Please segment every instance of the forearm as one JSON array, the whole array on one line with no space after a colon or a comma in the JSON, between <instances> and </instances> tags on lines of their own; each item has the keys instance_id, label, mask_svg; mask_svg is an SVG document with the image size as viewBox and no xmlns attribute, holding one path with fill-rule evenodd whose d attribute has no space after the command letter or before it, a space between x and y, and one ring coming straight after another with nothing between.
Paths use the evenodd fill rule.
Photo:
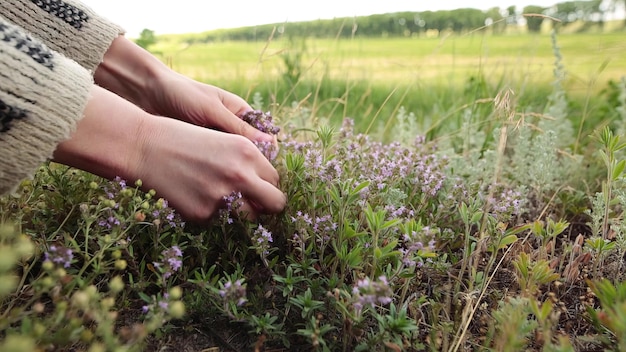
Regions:
<instances>
[{"instance_id":1,"label":"forearm","mask_svg":"<svg viewBox=\"0 0 626 352\"><path fill-rule=\"evenodd\" d=\"M15 0L3 0L0 9L0 16L23 28L50 48L74 60L93 74L114 38L124 33L123 29L97 14L84 4L76 0L50 1Z\"/></svg>"},{"instance_id":2,"label":"forearm","mask_svg":"<svg viewBox=\"0 0 626 352\"><path fill-rule=\"evenodd\" d=\"M21 179L33 174L37 167L52 156L53 151L59 142L68 138L76 123L82 116L93 81L90 73L81 66L44 46L21 29L0 17L0 150L2 154L0 161L0 194L6 193L14 188Z\"/></svg>"},{"instance_id":3,"label":"forearm","mask_svg":"<svg viewBox=\"0 0 626 352\"><path fill-rule=\"evenodd\" d=\"M59 144L53 154L53 160L60 163L81 169L106 178L112 178L119 176L129 180L138 178L136 167L141 157L143 141L142 127L149 115L139 108L116 95L100 87L94 85L91 90L90 98L84 111L84 117L78 122L76 130L69 139Z\"/></svg>"},{"instance_id":4,"label":"forearm","mask_svg":"<svg viewBox=\"0 0 626 352\"><path fill-rule=\"evenodd\" d=\"M150 112L155 112L149 99L149 92L158 76L169 70L163 63L147 51L123 36L121 36L115 39L105 54L104 59L95 72L94 79L97 84L119 95Z\"/></svg>"},{"instance_id":5,"label":"forearm","mask_svg":"<svg viewBox=\"0 0 626 352\"><path fill-rule=\"evenodd\" d=\"M150 53L125 37L121 36L114 40L95 73L94 78L97 84L119 95L152 114L176 119L201 126L244 135L253 140L267 140L272 138L255 130L243 122L238 116L252 109L241 97L214 86L201 83L184 76L172 70Z\"/></svg>"}]
</instances>

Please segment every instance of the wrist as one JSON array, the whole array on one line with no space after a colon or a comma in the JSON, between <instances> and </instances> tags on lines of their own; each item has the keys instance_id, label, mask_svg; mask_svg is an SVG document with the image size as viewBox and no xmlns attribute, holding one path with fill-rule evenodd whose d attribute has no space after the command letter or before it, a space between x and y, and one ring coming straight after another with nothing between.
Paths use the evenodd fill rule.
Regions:
<instances>
[{"instance_id":1,"label":"wrist","mask_svg":"<svg viewBox=\"0 0 626 352\"><path fill-rule=\"evenodd\" d=\"M119 176L128 180L135 180L140 177L141 162L143 157L141 153L146 143L144 127L151 116L141 109L116 95L98 86L93 86L91 90L91 96L84 111L84 116L78 123L76 129L69 139L59 144L53 154L53 160L74 167L78 168L109 179Z\"/></svg>"},{"instance_id":2,"label":"wrist","mask_svg":"<svg viewBox=\"0 0 626 352\"><path fill-rule=\"evenodd\" d=\"M160 61L150 53L122 35L114 40L104 56L103 60L97 68L94 75L95 82L102 87L117 94L148 111L152 113L153 109L148 93L154 88L153 83L169 69Z\"/></svg>"}]
</instances>

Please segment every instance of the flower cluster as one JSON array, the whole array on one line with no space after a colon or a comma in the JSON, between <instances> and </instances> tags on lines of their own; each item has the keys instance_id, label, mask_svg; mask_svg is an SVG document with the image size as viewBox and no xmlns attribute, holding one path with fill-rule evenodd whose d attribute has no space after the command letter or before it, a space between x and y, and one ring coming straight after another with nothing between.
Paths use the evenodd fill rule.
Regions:
<instances>
[{"instance_id":1,"label":"flower cluster","mask_svg":"<svg viewBox=\"0 0 626 352\"><path fill-rule=\"evenodd\" d=\"M278 149L277 145L271 142L254 142L254 143L264 156L270 161L274 161L278 155Z\"/></svg>"},{"instance_id":2,"label":"flower cluster","mask_svg":"<svg viewBox=\"0 0 626 352\"><path fill-rule=\"evenodd\" d=\"M173 246L170 248L165 250L161 252L162 262L154 262L153 265L161 271L163 279L167 279L172 276L174 272L179 271L182 266L182 252L178 246Z\"/></svg>"},{"instance_id":3,"label":"flower cluster","mask_svg":"<svg viewBox=\"0 0 626 352\"><path fill-rule=\"evenodd\" d=\"M343 175L343 171L341 161L335 158L326 159L323 155L321 149L317 146L310 143L292 143L288 146L302 150L304 161L307 179L315 180L323 182L331 182L338 179Z\"/></svg>"},{"instance_id":4,"label":"flower cluster","mask_svg":"<svg viewBox=\"0 0 626 352\"><path fill-rule=\"evenodd\" d=\"M424 263L424 257L426 253L435 251L435 240L429 240L427 246L424 245L423 239L431 235L431 233L436 233L437 231L432 230L427 226L423 226L420 231L412 231L408 234L406 233L402 235L403 248L399 249L403 256L402 256L403 264L407 267L421 267Z\"/></svg>"},{"instance_id":5,"label":"flower cluster","mask_svg":"<svg viewBox=\"0 0 626 352\"><path fill-rule=\"evenodd\" d=\"M44 261L48 261L57 264L61 264L64 268L68 268L70 266L73 259L73 252L71 249L63 247L64 246L50 245L49 250L44 253Z\"/></svg>"},{"instance_id":6,"label":"flower cluster","mask_svg":"<svg viewBox=\"0 0 626 352\"><path fill-rule=\"evenodd\" d=\"M523 212L523 208L525 200L521 192L509 189L493 190L493 188L498 186L490 186L489 192L490 194L486 201L493 216L500 221L505 222L509 221L512 216L519 215Z\"/></svg>"},{"instance_id":7,"label":"flower cluster","mask_svg":"<svg viewBox=\"0 0 626 352\"><path fill-rule=\"evenodd\" d=\"M269 254L270 243L273 243L272 233L265 228L261 225L259 225L253 234L252 239L253 246L256 248L257 253L263 256Z\"/></svg>"},{"instance_id":8,"label":"flower cluster","mask_svg":"<svg viewBox=\"0 0 626 352\"><path fill-rule=\"evenodd\" d=\"M280 132L280 128L274 125L272 116L270 112L264 112L260 110L253 110L245 113L241 116L241 119L262 132L274 135L278 134Z\"/></svg>"},{"instance_id":9,"label":"flower cluster","mask_svg":"<svg viewBox=\"0 0 626 352\"><path fill-rule=\"evenodd\" d=\"M180 217L173 208L169 207L168 201L160 197L155 204L155 210L153 210L151 214L153 218L153 223L158 224L166 224L173 228L179 227L184 228L185 222L181 221Z\"/></svg>"},{"instance_id":10,"label":"flower cluster","mask_svg":"<svg viewBox=\"0 0 626 352\"><path fill-rule=\"evenodd\" d=\"M219 291L219 295L223 298L225 306L232 302L238 306L241 306L247 302L246 295L246 286L240 279L233 282L229 280L225 283Z\"/></svg>"},{"instance_id":11,"label":"flower cluster","mask_svg":"<svg viewBox=\"0 0 626 352\"><path fill-rule=\"evenodd\" d=\"M392 290L389 285L387 278L384 275L379 277L377 281L373 281L366 277L366 278L359 280L353 288L352 294L354 301L353 306L358 313L362 312L363 308L367 306L373 306L377 304L384 305L388 304L392 302L391 296L393 295Z\"/></svg>"},{"instance_id":12,"label":"flower cluster","mask_svg":"<svg viewBox=\"0 0 626 352\"><path fill-rule=\"evenodd\" d=\"M108 216L101 218L98 221L98 226L109 230L115 227L120 226L122 225L120 221L110 210Z\"/></svg>"},{"instance_id":13,"label":"flower cluster","mask_svg":"<svg viewBox=\"0 0 626 352\"><path fill-rule=\"evenodd\" d=\"M347 118L342 121L342 125L339 131L340 135L340 138L344 140L348 139L352 139L354 132L354 120L349 118Z\"/></svg>"},{"instance_id":14,"label":"flower cluster","mask_svg":"<svg viewBox=\"0 0 626 352\"><path fill-rule=\"evenodd\" d=\"M158 294L150 299L146 299L147 304L141 307L144 314L150 314L159 315L164 313L173 318L181 318L185 313L185 307L182 301L180 300L182 296L182 289L179 287L172 287L169 291L162 294Z\"/></svg>"},{"instance_id":15,"label":"flower cluster","mask_svg":"<svg viewBox=\"0 0 626 352\"><path fill-rule=\"evenodd\" d=\"M116 210L120 209L120 205L116 199L118 198L121 192L125 192L128 188L126 180L125 180L118 176L111 181L105 184L103 188L107 201L105 201L107 208L98 215L97 225L102 228L107 230L111 230L115 228L125 228L126 224L119 220L116 214ZM80 211L84 211L82 207ZM84 208L85 212L88 208Z\"/></svg>"},{"instance_id":16,"label":"flower cluster","mask_svg":"<svg viewBox=\"0 0 626 352\"><path fill-rule=\"evenodd\" d=\"M122 191L126 189L127 189L127 182L119 176L116 176L113 180L105 185L103 189L104 189L107 199L113 199Z\"/></svg>"},{"instance_id":17,"label":"flower cluster","mask_svg":"<svg viewBox=\"0 0 626 352\"><path fill-rule=\"evenodd\" d=\"M388 191L392 185L403 184L410 184L412 189L419 190L425 197L432 198L437 196L446 179L445 168L447 160L441 157L426 145L423 138L416 138L415 145L408 147L396 142L387 144L372 140L369 136L361 134L353 135L353 121L346 119L340 131L340 142L333 157L326 157L318 143L290 141L283 143L285 148L303 155L304 159L303 169L305 178L323 182L331 183L345 175L354 175L356 182L370 181L373 190Z\"/></svg>"},{"instance_id":18,"label":"flower cluster","mask_svg":"<svg viewBox=\"0 0 626 352\"><path fill-rule=\"evenodd\" d=\"M414 217L415 213L416 212L412 209L407 208L405 205L394 206L392 205L386 205L384 209L387 211L389 220L394 219L399 219L403 218L410 219ZM390 190L394 192L395 189Z\"/></svg>"},{"instance_id":19,"label":"flower cluster","mask_svg":"<svg viewBox=\"0 0 626 352\"><path fill-rule=\"evenodd\" d=\"M157 304L155 305L146 305L142 306L142 312L145 314L149 313L151 310L157 307L161 310L163 311L167 311L169 307L169 293L164 293L162 299L157 299L155 303Z\"/></svg>"},{"instance_id":20,"label":"flower cluster","mask_svg":"<svg viewBox=\"0 0 626 352\"><path fill-rule=\"evenodd\" d=\"M338 230L338 225L330 214L312 217L308 214L298 210L295 217L291 216L291 222L295 224L296 230L291 240L299 247L304 248L310 235L313 234L318 245L321 247L329 241L334 232Z\"/></svg>"},{"instance_id":21,"label":"flower cluster","mask_svg":"<svg viewBox=\"0 0 626 352\"><path fill-rule=\"evenodd\" d=\"M219 217L224 223L231 224L235 221L233 219L231 216L232 214L237 212L243 204L242 200L242 196L241 192L237 192L233 191L228 195L223 197L224 207L219 210Z\"/></svg>"}]
</instances>

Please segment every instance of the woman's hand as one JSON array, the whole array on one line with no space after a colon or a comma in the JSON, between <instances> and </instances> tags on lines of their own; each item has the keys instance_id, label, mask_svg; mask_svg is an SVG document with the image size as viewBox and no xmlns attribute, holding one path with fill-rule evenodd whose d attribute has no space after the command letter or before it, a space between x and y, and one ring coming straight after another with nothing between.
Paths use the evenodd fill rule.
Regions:
<instances>
[{"instance_id":1,"label":"woman's hand","mask_svg":"<svg viewBox=\"0 0 626 352\"><path fill-rule=\"evenodd\" d=\"M241 97L217 87L201 83L169 70L153 78L152 89L146 92L150 102L150 108L147 110L162 116L172 117L198 125L244 136L252 141L265 142L274 142L274 137L258 130L243 121L240 116L252 109Z\"/></svg>"},{"instance_id":2,"label":"woman's hand","mask_svg":"<svg viewBox=\"0 0 626 352\"><path fill-rule=\"evenodd\" d=\"M240 191L244 199L244 205L240 210L255 218L258 212L273 213L279 212L284 208L286 201L285 195L278 189L279 174L252 142L242 136L201 128L191 124L162 117L152 116L138 134L147 137L141 147L141 159L137 165L137 172L145 186L155 189L182 213L193 220L205 220L224 205L223 197Z\"/></svg>"},{"instance_id":3,"label":"woman's hand","mask_svg":"<svg viewBox=\"0 0 626 352\"><path fill-rule=\"evenodd\" d=\"M214 128L223 131L244 136L253 141L272 142L274 138L253 128L238 117L252 109L241 97L222 89L195 81L173 71L148 52L123 36L114 40L95 73L95 82L125 98L153 114L174 118L201 126Z\"/></svg>"},{"instance_id":4,"label":"woman's hand","mask_svg":"<svg viewBox=\"0 0 626 352\"><path fill-rule=\"evenodd\" d=\"M79 121L77 128L69 140L62 142L54 153L54 160L108 178L119 176L130 181L141 179L145 189L155 189L160 196L166 199L188 220L207 221L224 204L223 197L229 195L234 191L242 193L244 204L241 210L253 217L260 212L279 212L284 208L286 201L284 194L277 188L279 180L278 173L252 142L241 136L199 127L185 122L149 114L126 100L98 86L94 86L83 119Z\"/></svg>"}]
</instances>

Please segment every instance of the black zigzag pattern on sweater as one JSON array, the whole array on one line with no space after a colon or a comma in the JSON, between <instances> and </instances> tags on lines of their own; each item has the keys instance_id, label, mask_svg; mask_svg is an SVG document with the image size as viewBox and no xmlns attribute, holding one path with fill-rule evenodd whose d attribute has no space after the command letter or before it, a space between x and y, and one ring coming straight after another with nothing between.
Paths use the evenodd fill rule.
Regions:
<instances>
[{"instance_id":1,"label":"black zigzag pattern on sweater","mask_svg":"<svg viewBox=\"0 0 626 352\"><path fill-rule=\"evenodd\" d=\"M35 61L50 69L53 69L53 64L52 60L53 56L52 52L44 45L38 42L34 41L31 37L24 33L1 22L0 23L0 40L8 43L8 44L13 46L18 50L28 55Z\"/></svg>"},{"instance_id":2,"label":"black zigzag pattern on sweater","mask_svg":"<svg viewBox=\"0 0 626 352\"><path fill-rule=\"evenodd\" d=\"M26 111L21 109L10 106L0 99L0 132L4 132L8 131L11 127L11 123L15 120L21 119L26 117Z\"/></svg>"},{"instance_id":3,"label":"black zigzag pattern on sweater","mask_svg":"<svg viewBox=\"0 0 626 352\"><path fill-rule=\"evenodd\" d=\"M81 29L84 23L85 23L89 20L89 16L83 11L76 7L61 0L31 0L31 2L45 11L61 19L76 29Z\"/></svg>"}]
</instances>

